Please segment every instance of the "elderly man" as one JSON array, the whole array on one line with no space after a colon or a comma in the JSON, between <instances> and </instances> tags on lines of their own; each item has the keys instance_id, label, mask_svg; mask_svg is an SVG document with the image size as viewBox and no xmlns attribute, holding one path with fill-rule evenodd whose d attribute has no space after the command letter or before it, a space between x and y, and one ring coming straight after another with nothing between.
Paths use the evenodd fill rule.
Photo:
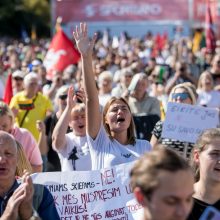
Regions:
<instances>
[{"instance_id":1,"label":"elderly man","mask_svg":"<svg viewBox=\"0 0 220 220\"><path fill-rule=\"evenodd\" d=\"M0 213L1 220L13 220L22 219L26 220L49 219L58 220L59 218L52 196L45 186L37 185L34 188L31 178L28 173L24 174L21 180L16 180L15 175L17 163L17 146L15 141L13 137L9 134L3 131L0 131L0 208L1 206ZM38 188L42 190L33 190Z\"/></svg>"},{"instance_id":2,"label":"elderly man","mask_svg":"<svg viewBox=\"0 0 220 220\"><path fill-rule=\"evenodd\" d=\"M37 141L38 141L39 135L39 131L37 130L36 123L39 120L44 120L47 114L53 111L52 103L49 99L40 92L39 91L39 79L37 74L32 72L27 74L24 79L24 90L13 97L10 104L10 107L15 115L16 124L20 127L26 128L27 129L32 133L36 140Z\"/></svg>"},{"instance_id":3,"label":"elderly man","mask_svg":"<svg viewBox=\"0 0 220 220\"><path fill-rule=\"evenodd\" d=\"M24 72L20 70L17 70L13 72L12 75L12 83L13 93L14 95L23 90L24 89L23 84L23 80L25 76L25 72Z\"/></svg>"},{"instance_id":4,"label":"elderly man","mask_svg":"<svg viewBox=\"0 0 220 220\"><path fill-rule=\"evenodd\" d=\"M160 118L160 104L157 98L149 96L147 91L148 83L147 75L144 73L138 73L134 75L128 88L130 95L128 98L128 102L131 109L131 111L134 116L153 115L158 115Z\"/></svg>"}]
</instances>

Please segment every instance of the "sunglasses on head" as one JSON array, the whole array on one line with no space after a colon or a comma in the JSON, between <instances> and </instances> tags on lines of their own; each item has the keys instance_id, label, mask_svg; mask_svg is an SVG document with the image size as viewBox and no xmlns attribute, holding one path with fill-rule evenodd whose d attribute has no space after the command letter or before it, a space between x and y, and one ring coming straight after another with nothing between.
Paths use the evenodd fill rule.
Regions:
<instances>
[{"instance_id":1,"label":"sunglasses on head","mask_svg":"<svg viewBox=\"0 0 220 220\"><path fill-rule=\"evenodd\" d=\"M172 95L172 99L176 99L179 98L181 100L187 100L185 99L190 98L189 93L173 93Z\"/></svg>"},{"instance_id":2,"label":"sunglasses on head","mask_svg":"<svg viewBox=\"0 0 220 220\"><path fill-rule=\"evenodd\" d=\"M59 98L59 99L63 100L67 99L67 95L65 93L64 95L60 95Z\"/></svg>"}]
</instances>

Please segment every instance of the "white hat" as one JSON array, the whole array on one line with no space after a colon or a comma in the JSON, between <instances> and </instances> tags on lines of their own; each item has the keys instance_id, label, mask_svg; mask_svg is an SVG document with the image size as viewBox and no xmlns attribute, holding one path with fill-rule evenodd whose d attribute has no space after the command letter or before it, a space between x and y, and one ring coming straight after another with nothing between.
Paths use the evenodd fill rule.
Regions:
<instances>
[{"instance_id":1,"label":"white hat","mask_svg":"<svg viewBox=\"0 0 220 220\"><path fill-rule=\"evenodd\" d=\"M63 72L67 74L75 73L76 69L77 69L76 66L71 64L72 65L69 65L65 68Z\"/></svg>"},{"instance_id":2,"label":"white hat","mask_svg":"<svg viewBox=\"0 0 220 220\"><path fill-rule=\"evenodd\" d=\"M35 60L32 61L32 65L34 66L38 66L42 64L40 60L35 59Z\"/></svg>"},{"instance_id":3,"label":"white hat","mask_svg":"<svg viewBox=\"0 0 220 220\"><path fill-rule=\"evenodd\" d=\"M24 72L20 70L17 70L13 72L12 75L13 78L18 77L23 79L25 76L26 75L25 72Z\"/></svg>"}]
</instances>

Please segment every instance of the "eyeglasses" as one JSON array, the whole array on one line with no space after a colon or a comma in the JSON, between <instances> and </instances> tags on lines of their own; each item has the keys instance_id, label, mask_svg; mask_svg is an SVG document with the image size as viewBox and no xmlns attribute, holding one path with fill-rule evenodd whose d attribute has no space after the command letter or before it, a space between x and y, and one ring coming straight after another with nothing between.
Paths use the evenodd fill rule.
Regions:
<instances>
[{"instance_id":1,"label":"eyeglasses","mask_svg":"<svg viewBox=\"0 0 220 220\"><path fill-rule=\"evenodd\" d=\"M174 99L174 100L178 98L181 100L186 100L187 98L191 98L190 97L189 93L173 93L172 95L172 99Z\"/></svg>"},{"instance_id":2,"label":"eyeglasses","mask_svg":"<svg viewBox=\"0 0 220 220\"><path fill-rule=\"evenodd\" d=\"M59 98L59 99L64 100L68 99L67 98L67 95L65 93L64 95L60 95Z\"/></svg>"},{"instance_id":3,"label":"eyeglasses","mask_svg":"<svg viewBox=\"0 0 220 220\"><path fill-rule=\"evenodd\" d=\"M17 81L22 81L24 79L20 77L14 77L13 79Z\"/></svg>"}]
</instances>

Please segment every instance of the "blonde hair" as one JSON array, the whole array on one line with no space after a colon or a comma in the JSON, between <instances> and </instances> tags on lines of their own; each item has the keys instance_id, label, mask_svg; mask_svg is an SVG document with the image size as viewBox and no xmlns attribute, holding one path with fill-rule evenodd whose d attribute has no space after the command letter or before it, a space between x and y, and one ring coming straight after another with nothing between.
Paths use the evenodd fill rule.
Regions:
<instances>
[{"instance_id":1,"label":"blonde hair","mask_svg":"<svg viewBox=\"0 0 220 220\"><path fill-rule=\"evenodd\" d=\"M220 138L220 128L212 128L210 129L204 130L199 136L197 140L191 153L191 159L190 163L193 169L196 182L197 181L199 181L200 177L200 173L199 164L194 161L194 154L196 150L199 154L203 151L204 151L206 146L211 143L214 139L219 138Z\"/></svg>"},{"instance_id":2,"label":"blonde hair","mask_svg":"<svg viewBox=\"0 0 220 220\"><path fill-rule=\"evenodd\" d=\"M25 170L30 173L34 172L33 171L30 163L26 156L26 155L22 146L18 141L16 141L17 147L17 157L18 159L17 164L16 171L15 175L20 177L24 174L24 170Z\"/></svg>"},{"instance_id":3,"label":"blonde hair","mask_svg":"<svg viewBox=\"0 0 220 220\"><path fill-rule=\"evenodd\" d=\"M189 95L193 105L195 105L197 101L198 95L196 91L196 88L192 83L188 82L184 82L186 83L182 83L177 85L173 87L170 93L169 97L169 101L172 101L172 94L176 92L174 91L179 88L185 89L188 94L189 92Z\"/></svg>"},{"instance_id":4,"label":"blonde hair","mask_svg":"<svg viewBox=\"0 0 220 220\"><path fill-rule=\"evenodd\" d=\"M210 77L210 78L212 85L212 90L214 87L214 83L212 75L207 71L204 71L200 76L198 80L198 89L202 89L202 81L206 76Z\"/></svg>"},{"instance_id":5,"label":"blonde hair","mask_svg":"<svg viewBox=\"0 0 220 220\"><path fill-rule=\"evenodd\" d=\"M85 112L85 110L86 108L84 103L76 103L76 105L72 108L71 113L76 112Z\"/></svg>"}]
</instances>

